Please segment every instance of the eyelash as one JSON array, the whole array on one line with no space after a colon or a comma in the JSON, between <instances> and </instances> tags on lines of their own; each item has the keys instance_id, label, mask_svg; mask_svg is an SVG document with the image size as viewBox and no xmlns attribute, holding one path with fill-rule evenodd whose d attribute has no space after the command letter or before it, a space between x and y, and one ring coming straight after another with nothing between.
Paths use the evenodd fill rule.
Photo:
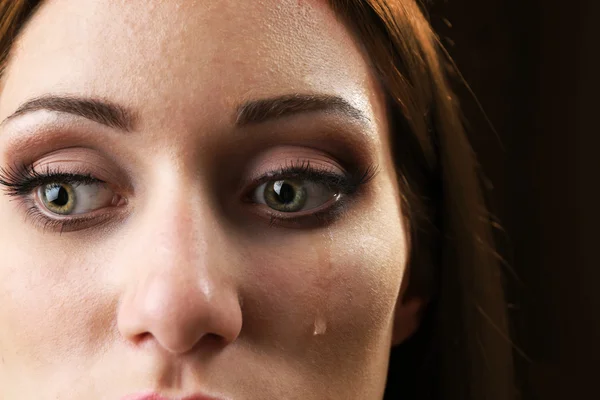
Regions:
<instances>
[{"instance_id":1,"label":"eyelash","mask_svg":"<svg viewBox=\"0 0 600 400\"><path fill-rule=\"evenodd\" d=\"M285 179L299 179L324 185L342 196L334 205L310 214L301 216L287 215L276 211L268 212L270 226L278 225L283 222L290 224L296 224L309 217L315 218L319 222L324 223L342 211L346 198L358 191L360 187L369 182L377 174L378 170L376 166L372 165L363 170L357 170L343 175L324 168L314 168L308 160L297 160L280 168L275 171L265 174L250 185L250 189L245 192L244 198L245 202L251 202L250 197L254 190L262 184L269 181ZM95 216L85 216L57 218L51 218L43 214L39 207L33 203L31 196L34 190L41 186L53 183L74 184L105 184L105 182L94 177L90 173L65 172L48 167L42 172L36 171L32 166L18 165L8 169L0 168L0 183L7 195L24 201L27 208L26 216L41 225L43 229L51 229L61 232L82 226L90 227L103 222L106 218Z\"/></svg>"},{"instance_id":2,"label":"eyelash","mask_svg":"<svg viewBox=\"0 0 600 400\"><path fill-rule=\"evenodd\" d=\"M90 216L51 218L45 215L34 202L31 196L35 189L41 186L53 183L76 184L104 184L105 182L86 173L70 172L63 172L59 170L48 167L42 172L38 172L30 165L17 165L8 169L0 168L0 186L3 186L6 194L17 199L22 201L26 208L26 219L31 219L35 225L40 225L43 230L49 229L62 233L81 226L91 227L100 224L106 220L106 216L103 218L96 215Z\"/></svg>"},{"instance_id":3,"label":"eyelash","mask_svg":"<svg viewBox=\"0 0 600 400\"><path fill-rule=\"evenodd\" d=\"M250 196L257 187L266 182L287 179L298 179L324 185L342 196L342 197L331 206L307 215L295 216L294 213L284 213L273 210L266 211L270 219L269 226L277 226L283 223L290 224L299 224L308 218L314 218L317 222L325 224L343 212L347 199L354 194L363 186L374 178L378 171L378 169L375 165L371 165L363 170L357 169L351 173L347 173L343 175L335 172L331 169L313 167L309 161L303 160L298 160L281 167L276 171L265 174L253 183L245 196L246 201L250 202Z\"/></svg>"},{"instance_id":4,"label":"eyelash","mask_svg":"<svg viewBox=\"0 0 600 400\"><path fill-rule=\"evenodd\" d=\"M41 173L34 170L32 166L20 165L9 169L0 168L0 186L4 186L6 191L9 196L24 196L29 194L35 189L40 186L51 183L80 184L96 184L105 182L92 176L91 174L67 173L47 167L45 171Z\"/></svg>"}]
</instances>

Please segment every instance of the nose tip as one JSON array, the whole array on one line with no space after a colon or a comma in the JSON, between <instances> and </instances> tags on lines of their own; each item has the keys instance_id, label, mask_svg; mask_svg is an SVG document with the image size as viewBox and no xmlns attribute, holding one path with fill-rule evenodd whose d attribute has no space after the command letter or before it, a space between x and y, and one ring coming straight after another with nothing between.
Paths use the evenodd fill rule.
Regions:
<instances>
[{"instance_id":1,"label":"nose tip","mask_svg":"<svg viewBox=\"0 0 600 400\"><path fill-rule=\"evenodd\" d=\"M218 339L224 344L233 343L240 333L242 317L238 299L233 289L225 284L217 284L206 277L198 277L194 279L186 278L176 271L150 276L141 282L124 297L119 310L118 323L121 334L131 342L138 344L151 339L171 354L183 354L189 352L207 338Z\"/></svg>"},{"instance_id":2,"label":"nose tip","mask_svg":"<svg viewBox=\"0 0 600 400\"><path fill-rule=\"evenodd\" d=\"M209 203L194 189L198 186L167 164L160 170L158 185L161 189L161 195L148 197L148 201L142 204L140 213L136 215L136 224L130 225L132 230L127 232L127 246L122 247L115 257L115 263L119 265L122 291L117 318L118 327L123 337L135 344L151 341L173 354L182 354L190 351L206 338L218 338L224 345L235 341L240 332L242 324L242 313L232 268L238 261L234 252L227 251L231 246L224 232L218 229L219 223Z\"/></svg>"}]
</instances>

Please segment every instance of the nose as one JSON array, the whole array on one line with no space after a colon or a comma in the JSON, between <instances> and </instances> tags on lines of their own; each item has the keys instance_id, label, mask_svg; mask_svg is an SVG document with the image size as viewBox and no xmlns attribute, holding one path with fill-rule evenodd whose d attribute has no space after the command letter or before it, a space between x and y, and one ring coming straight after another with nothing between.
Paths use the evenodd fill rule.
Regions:
<instances>
[{"instance_id":1,"label":"nose","mask_svg":"<svg viewBox=\"0 0 600 400\"><path fill-rule=\"evenodd\" d=\"M118 311L118 328L122 336L131 342L138 344L150 340L172 354L185 354L198 347L205 338L217 339L226 344L233 342L239 335L242 324L242 314L238 295L227 267L230 263L226 246L215 232L214 223L208 223L208 218L194 218L202 213L190 206L184 201L172 201L165 207L155 207L137 220L139 226L128 234L126 249L119 263L128 271Z\"/></svg>"}]
</instances>

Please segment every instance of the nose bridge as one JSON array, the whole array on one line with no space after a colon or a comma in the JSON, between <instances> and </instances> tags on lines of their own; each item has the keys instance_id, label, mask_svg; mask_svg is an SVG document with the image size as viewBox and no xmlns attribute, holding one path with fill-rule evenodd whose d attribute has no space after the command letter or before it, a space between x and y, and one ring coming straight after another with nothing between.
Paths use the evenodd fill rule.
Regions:
<instances>
[{"instance_id":1,"label":"nose bridge","mask_svg":"<svg viewBox=\"0 0 600 400\"><path fill-rule=\"evenodd\" d=\"M241 328L241 312L235 287L226 267L228 261L224 257L228 252L223 250L214 218L205 202L198 196L199 191L182 179L173 178L161 184L156 195L148 194L146 203L135 217L134 225L129 242L133 244L126 256L120 262L130 269L119 312L119 326L123 335L134 341L151 338L171 353L183 353L189 351L206 335L217 336L227 342L235 340Z\"/></svg>"},{"instance_id":2,"label":"nose bridge","mask_svg":"<svg viewBox=\"0 0 600 400\"><path fill-rule=\"evenodd\" d=\"M154 247L147 249L152 251L158 259L163 260L167 266L171 264L177 265L180 270L185 265L191 265L190 261L206 257L208 248L208 237L205 230L211 222L212 215L204 209L202 202L184 181L180 183L164 184L156 197L151 200L143 217L144 235L149 237L149 242ZM203 263L195 266L194 270L205 266Z\"/></svg>"}]
</instances>

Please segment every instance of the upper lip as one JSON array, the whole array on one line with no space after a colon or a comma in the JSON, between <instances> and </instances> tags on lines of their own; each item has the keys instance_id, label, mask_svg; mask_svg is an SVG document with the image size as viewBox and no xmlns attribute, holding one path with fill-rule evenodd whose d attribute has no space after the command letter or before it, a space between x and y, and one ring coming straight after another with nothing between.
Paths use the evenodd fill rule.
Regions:
<instances>
[{"instance_id":1,"label":"upper lip","mask_svg":"<svg viewBox=\"0 0 600 400\"><path fill-rule=\"evenodd\" d=\"M145 394L130 395L123 398L120 400L222 400L220 399L203 394L195 394L184 396L179 396L173 397L163 396L157 393L143 393Z\"/></svg>"}]
</instances>

